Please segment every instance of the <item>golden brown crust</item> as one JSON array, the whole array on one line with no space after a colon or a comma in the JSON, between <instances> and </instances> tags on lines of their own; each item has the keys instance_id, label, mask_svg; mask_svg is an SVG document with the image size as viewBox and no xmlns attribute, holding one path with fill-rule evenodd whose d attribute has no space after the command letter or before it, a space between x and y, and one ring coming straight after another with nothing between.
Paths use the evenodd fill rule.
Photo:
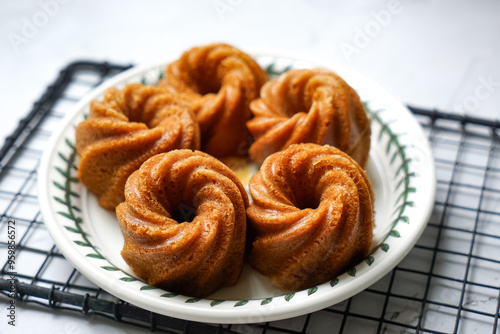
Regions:
<instances>
[{"instance_id":1,"label":"golden brown crust","mask_svg":"<svg viewBox=\"0 0 500 334\"><path fill-rule=\"evenodd\" d=\"M135 172L128 179L125 191L126 200L116 208L117 214L125 241L122 256L136 274L150 284L175 292L197 297L203 297L221 287L235 284L240 276L244 256L246 232L246 208L248 204L248 198L243 186L231 170L218 160L202 152L186 150L175 150L168 153L160 154L149 159Z\"/></svg>"},{"instance_id":2,"label":"golden brown crust","mask_svg":"<svg viewBox=\"0 0 500 334\"><path fill-rule=\"evenodd\" d=\"M247 154L246 150L252 138L246 126L246 122L253 116L248 106L252 100L258 97L261 87L267 80L267 75L250 56L234 47L226 44L213 44L205 46L193 48L182 55L180 59L170 64L166 69L164 77L158 86L179 93L183 93L185 99L195 113L199 122L202 136L202 150L216 157L235 156L243 156Z\"/></svg>"},{"instance_id":3,"label":"golden brown crust","mask_svg":"<svg viewBox=\"0 0 500 334\"><path fill-rule=\"evenodd\" d=\"M139 84L129 84L122 90L111 88L107 90L102 101L92 101L87 119L79 124L76 129L76 149L80 159L78 167L78 178L90 191L99 197L99 205L107 209L113 209L124 200L123 192L126 180L131 173L139 168L142 163L150 157L156 154L180 148L199 149L200 137L200 131L194 115L188 108L177 102L171 94L156 87L146 86Z\"/></svg>"},{"instance_id":4,"label":"golden brown crust","mask_svg":"<svg viewBox=\"0 0 500 334\"><path fill-rule=\"evenodd\" d=\"M273 153L284 149L293 144L304 143L328 144L336 147L349 154L364 168L367 162L370 145L370 124L358 95L347 83L334 73L325 69L315 69L311 70L291 70L281 75L278 79L267 82L261 90L261 97L252 102L250 107L255 117L246 124L256 140L250 148L250 156L255 162L262 163L266 157Z\"/></svg>"},{"instance_id":5,"label":"golden brown crust","mask_svg":"<svg viewBox=\"0 0 500 334\"><path fill-rule=\"evenodd\" d=\"M313 144L296 144L267 158L259 171L250 180L249 187L253 202L247 211L250 226L256 236L250 256L251 265L265 275L269 276L272 283L279 288L294 290L304 289L325 282L365 258L368 254L373 232L374 223L373 202L374 198L371 185L362 168L345 153L333 147Z\"/></svg>"}]
</instances>

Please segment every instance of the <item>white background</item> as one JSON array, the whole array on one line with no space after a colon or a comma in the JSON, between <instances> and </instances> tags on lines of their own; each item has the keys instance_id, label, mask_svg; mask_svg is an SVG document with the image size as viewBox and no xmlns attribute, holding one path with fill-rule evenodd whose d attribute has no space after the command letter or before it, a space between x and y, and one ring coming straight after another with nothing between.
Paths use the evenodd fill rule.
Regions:
<instances>
[{"instance_id":1,"label":"white background","mask_svg":"<svg viewBox=\"0 0 500 334\"><path fill-rule=\"evenodd\" d=\"M300 1L229 0L169 1L164 0L130 1L27 0L17 1L0 0L0 144L14 129L62 68L72 61L86 59L126 64L137 64L178 54L194 46L218 41L229 43L241 48L265 47L309 53L349 66L376 81L402 102L417 106L490 118L500 118L500 1L492 0L411 0L389 1L367 0L337 1L320 0ZM30 306L19 311L17 333L89 333L93 332L128 333L136 330L98 319L85 319L79 316L63 316L56 312L36 311ZM0 320L0 333L12 333L5 320Z\"/></svg>"}]
</instances>

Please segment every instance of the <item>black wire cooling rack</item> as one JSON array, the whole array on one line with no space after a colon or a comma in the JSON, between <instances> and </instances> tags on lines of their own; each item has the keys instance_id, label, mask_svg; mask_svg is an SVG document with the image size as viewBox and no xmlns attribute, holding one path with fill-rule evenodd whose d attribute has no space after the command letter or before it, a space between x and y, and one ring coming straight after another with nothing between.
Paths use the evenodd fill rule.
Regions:
<instances>
[{"instance_id":1,"label":"black wire cooling rack","mask_svg":"<svg viewBox=\"0 0 500 334\"><path fill-rule=\"evenodd\" d=\"M88 281L66 261L54 244L43 223L37 199L36 172L41 155L50 135L66 112L90 90L108 78L130 67L106 63L76 62L66 67L5 143L0 152L0 242L2 267L0 274L0 301L8 304L14 297L19 308L25 303L35 303L54 309L72 310L87 315L96 315L154 331L170 333L323 333L327 330L332 333L497 333L500 301L500 157L499 122L410 107L429 137L436 161L437 191L435 206L426 230L408 256L392 271L368 289L341 303L314 313L291 319L267 323L240 325L215 325L181 320L156 314L124 302L108 294ZM9 242L9 224L16 223L16 274L13 282L8 260Z\"/></svg>"}]
</instances>

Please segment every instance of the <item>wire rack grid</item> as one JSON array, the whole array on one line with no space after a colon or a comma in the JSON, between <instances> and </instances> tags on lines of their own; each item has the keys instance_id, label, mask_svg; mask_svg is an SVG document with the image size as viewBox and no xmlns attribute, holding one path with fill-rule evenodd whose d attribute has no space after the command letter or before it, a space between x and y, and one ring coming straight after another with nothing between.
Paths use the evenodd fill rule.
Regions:
<instances>
[{"instance_id":1,"label":"wire rack grid","mask_svg":"<svg viewBox=\"0 0 500 334\"><path fill-rule=\"evenodd\" d=\"M435 206L427 228L413 249L397 267L369 288L348 300L320 311L291 319L266 323L233 325L216 325L182 320L156 314L119 300L91 283L69 264L54 244L43 223L37 199L36 173L40 157L51 134L63 116L90 90L112 76L130 67L106 63L80 61L68 65L7 140L0 152L0 251L2 266L0 273L0 301L8 303L14 297L19 304L34 303L53 309L63 309L106 318L159 332L173 333L323 333L326 327L330 333L472 333L497 333L500 301L500 157L499 122L410 107L430 139L436 162L437 190ZM16 275L9 269L9 224L16 223Z\"/></svg>"}]
</instances>

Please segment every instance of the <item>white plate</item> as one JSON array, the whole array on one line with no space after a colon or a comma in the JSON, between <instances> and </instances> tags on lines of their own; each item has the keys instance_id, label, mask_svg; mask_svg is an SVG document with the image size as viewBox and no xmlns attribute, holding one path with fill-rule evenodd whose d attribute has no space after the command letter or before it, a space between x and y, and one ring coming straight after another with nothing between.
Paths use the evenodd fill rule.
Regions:
<instances>
[{"instance_id":1,"label":"white plate","mask_svg":"<svg viewBox=\"0 0 500 334\"><path fill-rule=\"evenodd\" d=\"M400 262L413 246L425 227L433 206L435 193L435 172L429 144L418 123L407 109L380 87L368 79L341 66L307 56L266 50L251 53L262 67L272 72L281 72L286 69L324 67L332 69L354 87L365 103L372 121L372 132L370 158L367 171L375 192L376 227L372 253L366 260L328 282L303 291L284 291L272 287L265 278L247 265L237 286L223 289L204 299L196 299L155 288L137 279L120 255L123 241L114 212L104 210L97 205L96 199L76 178L77 159L74 148L74 129L88 111L90 100L101 99L105 89L109 87L121 88L128 83L137 82L156 83L168 60L163 63L133 68L104 83L83 99L64 119L60 130L53 135L42 159L38 175L40 204L45 223L60 251L84 276L108 292L128 302L157 313L189 320L214 323L250 323L277 320L309 313L342 301L363 290L381 278Z\"/></svg>"}]
</instances>

